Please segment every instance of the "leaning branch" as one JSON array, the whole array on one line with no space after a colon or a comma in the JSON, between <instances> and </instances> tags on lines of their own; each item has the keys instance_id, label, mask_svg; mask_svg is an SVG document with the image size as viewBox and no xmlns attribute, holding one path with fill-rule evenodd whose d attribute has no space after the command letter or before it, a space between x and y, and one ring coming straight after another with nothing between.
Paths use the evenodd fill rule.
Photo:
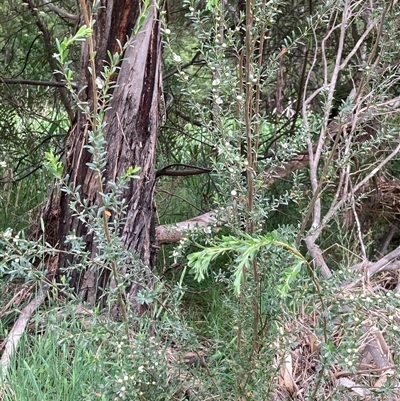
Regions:
<instances>
[{"instance_id":1,"label":"leaning branch","mask_svg":"<svg viewBox=\"0 0 400 401\"><path fill-rule=\"evenodd\" d=\"M14 325L7 338L5 342L4 351L1 358L1 370L3 377L5 377L13 354L17 347L20 339L23 334L28 323L31 317L36 310L44 301L47 295L48 287L44 286L41 294L37 296L26 306L22 310L20 315Z\"/></svg>"},{"instance_id":2,"label":"leaning branch","mask_svg":"<svg viewBox=\"0 0 400 401\"><path fill-rule=\"evenodd\" d=\"M352 266L351 270L364 272L364 276L352 282L343 286L347 290L357 287L362 284L364 280L368 281L376 274L380 272L387 271L391 271L400 270L400 247L398 247L375 262L364 261L353 266Z\"/></svg>"}]
</instances>

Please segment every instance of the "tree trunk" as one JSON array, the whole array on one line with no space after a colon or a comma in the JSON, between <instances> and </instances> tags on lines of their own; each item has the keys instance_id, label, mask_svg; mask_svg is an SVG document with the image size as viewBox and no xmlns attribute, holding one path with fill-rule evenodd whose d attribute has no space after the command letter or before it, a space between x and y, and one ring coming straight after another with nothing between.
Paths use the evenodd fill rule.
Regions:
<instances>
[{"instance_id":1,"label":"tree trunk","mask_svg":"<svg viewBox=\"0 0 400 401\"><path fill-rule=\"evenodd\" d=\"M139 179L131 180L123 194L128 206L126 212L124 224L120 229L121 241L127 249L137 252L142 262L151 268L154 264L155 254L155 234L153 200L155 177L154 159L159 119L159 102L162 97L160 24L156 7L153 3L145 20L132 45L127 48L121 63L110 106L105 115L105 136L107 143L107 162L104 174L105 192L109 189L107 183L114 182L131 166L140 168ZM108 51L113 54L119 51L118 41L124 44L131 33L140 14L141 0L105 0L94 17L95 21L93 36L96 54L95 62L97 75L103 70ZM75 188L79 186L80 197L87 200L89 205L98 205L98 187L96 175L86 164L91 161L91 155L84 146L88 144L88 122L85 115L78 112L67 143L65 172L69 177L69 184ZM61 251L68 251L68 247L65 243L66 236L73 231L76 235L85 239L86 246L92 257L96 256L96 244L86 225L74 216L69 206L71 200L70 196L63 193L52 196L43 214L46 230L46 241L57 245ZM96 304L102 295L102 289L110 286L110 274L106 269L81 271L71 270L69 274L70 284L86 303ZM87 88L78 96L92 105L91 78L89 74L89 55L88 44L84 42L81 56L79 88ZM53 274L57 277L59 270L74 262L73 255L60 251ZM131 307L137 310L138 306L134 304L134 296L140 288L140 283L134 283L128 289L127 297L131 302Z\"/></svg>"}]
</instances>

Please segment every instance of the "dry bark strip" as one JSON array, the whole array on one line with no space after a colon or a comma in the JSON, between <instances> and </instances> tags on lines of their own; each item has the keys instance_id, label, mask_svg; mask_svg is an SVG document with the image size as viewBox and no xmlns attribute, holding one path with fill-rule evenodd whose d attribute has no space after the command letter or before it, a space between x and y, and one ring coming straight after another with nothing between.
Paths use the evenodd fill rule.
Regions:
<instances>
[{"instance_id":1,"label":"dry bark strip","mask_svg":"<svg viewBox=\"0 0 400 401\"><path fill-rule=\"evenodd\" d=\"M3 379L5 378L11 359L16 349L17 349L18 343L25 330L26 327L30 319L33 314L40 306L44 301L47 295L48 290L48 286L46 284L42 289L41 293L34 298L31 302L22 309L21 313L16 321L7 338L5 342L4 350L1 359L1 371Z\"/></svg>"}]
</instances>

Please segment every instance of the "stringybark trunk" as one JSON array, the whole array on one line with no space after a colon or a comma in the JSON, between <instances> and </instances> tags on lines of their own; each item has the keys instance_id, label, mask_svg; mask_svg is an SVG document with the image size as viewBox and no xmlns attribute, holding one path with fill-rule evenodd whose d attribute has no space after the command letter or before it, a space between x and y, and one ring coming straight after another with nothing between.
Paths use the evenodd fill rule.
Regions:
<instances>
[{"instance_id":1,"label":"stringybark trunk","mask_svg":"<svg viewBox=\"0 0 400 401\"><path fill-rule=\"evenodd\" d=\"M159 102L162 96L161 69L161 49L160 24L156 7L152 5L146 19L131 46L125 52L117 78L117 85L113 92L113 98L105 117L105 135L107 143L107 163L104 175L105 183L114 182L131 166L140 167L139 179L131 180L123 194L127 202L126 219L120 233L122 242L125 247L138 253L142 262L152 269L156 253L153 201L153 194L155 179L155 151L159 118ZM104 0L95 17L94 34L96 73L99 75L107 58L107 52L116 53L119 49L117 41L124 43L134 27L140 13L141 1L125 0ZM91 155L84 146L88 143L88 122L83 114L77 113L76 123L71 129L66 151L66 172L69 176L69 183L75 187L80 186L80 199L87 199L90 205L98 204L98 187L95 174L86 164L91 161ZM49 202L43 213L46 230L46 238L50 243L57 244L61 251L68 251L68 247L65 243L66 236L73 231L85 240L88 250L95 256L95 244L85 225L69 209L70 198L65 192L51 197ZM110 287L110 277L106 269L96 271L91 270L80 272L73 270L69 273L70 284L80 295L83 301L94 305L103 294L101 288ZM91 79L88 71L89 55L87 44L83 44L80 67L81 75L79 87L85 88L79 96L91 105L92 97ZM52 275L57 276L59 271L73 261L73 256L65 252L60 252ZM128 290L127 299L133 300L140 286L136 282ZM134 309L138 310L138 305L131 305Z\"/></svg>"}]
</instances>

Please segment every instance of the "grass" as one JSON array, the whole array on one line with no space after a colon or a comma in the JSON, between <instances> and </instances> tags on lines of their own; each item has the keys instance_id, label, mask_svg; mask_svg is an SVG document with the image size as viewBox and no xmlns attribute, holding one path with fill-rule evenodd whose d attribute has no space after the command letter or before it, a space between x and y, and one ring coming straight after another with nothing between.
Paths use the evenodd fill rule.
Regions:
<instances>
[{"instance_id":1,"label":"grass","mask_svg":"<svg viewBox=\"0 0 400 401\"><path fill-rule=\"evenodd\" d=\"M94 399L96 383L102 383L104 379L104 372L100 368L99 357L104 358L101 348L94 347L90 334L82 330L82 324L74 318L69 322L65 321L56 326L50 324L44 333L27 332L22 338L8 371L7 380L4 384L3 401L10 401L48 401L72 401L90 399Z\"/></svg>"},{"instance_id":2,"label":"grass","mask_svg":"<svg viewBox=\"0 0 400 401\"><path fill-rule=\"evenodd\" d=\"M125 324L110 321L102 315L80 315L79 308L70 304L65 307L39 311L29 328L20 341L7 372L6 380L0 380L0 401L42 401L137 400L156 401L183 400L188 387L199 386L199 382L194 379L193 372L189 374L183 356L187 351L186 335L181 325L168 319L168 339L162 327L155 331L161 335L149 336L148 320L135 317L128 323L128 337ZM6 327L1 327L0 339L6 337ZM171 326L177 331L172 333Z\"/></svg>"},{"instance_id":3,"label":"grass","mask_svg":"<svg viewBox=\"0 0 400 401\"><path fill-rule=\"evenodd\" d=\"M46 178L44 173L39 170L24 180L14 183L0 184L0 231L10 227L17 231L28 228L30 224L37 216L41 204L44 202L47 192Z\"/></svg>"}]
</instances>

